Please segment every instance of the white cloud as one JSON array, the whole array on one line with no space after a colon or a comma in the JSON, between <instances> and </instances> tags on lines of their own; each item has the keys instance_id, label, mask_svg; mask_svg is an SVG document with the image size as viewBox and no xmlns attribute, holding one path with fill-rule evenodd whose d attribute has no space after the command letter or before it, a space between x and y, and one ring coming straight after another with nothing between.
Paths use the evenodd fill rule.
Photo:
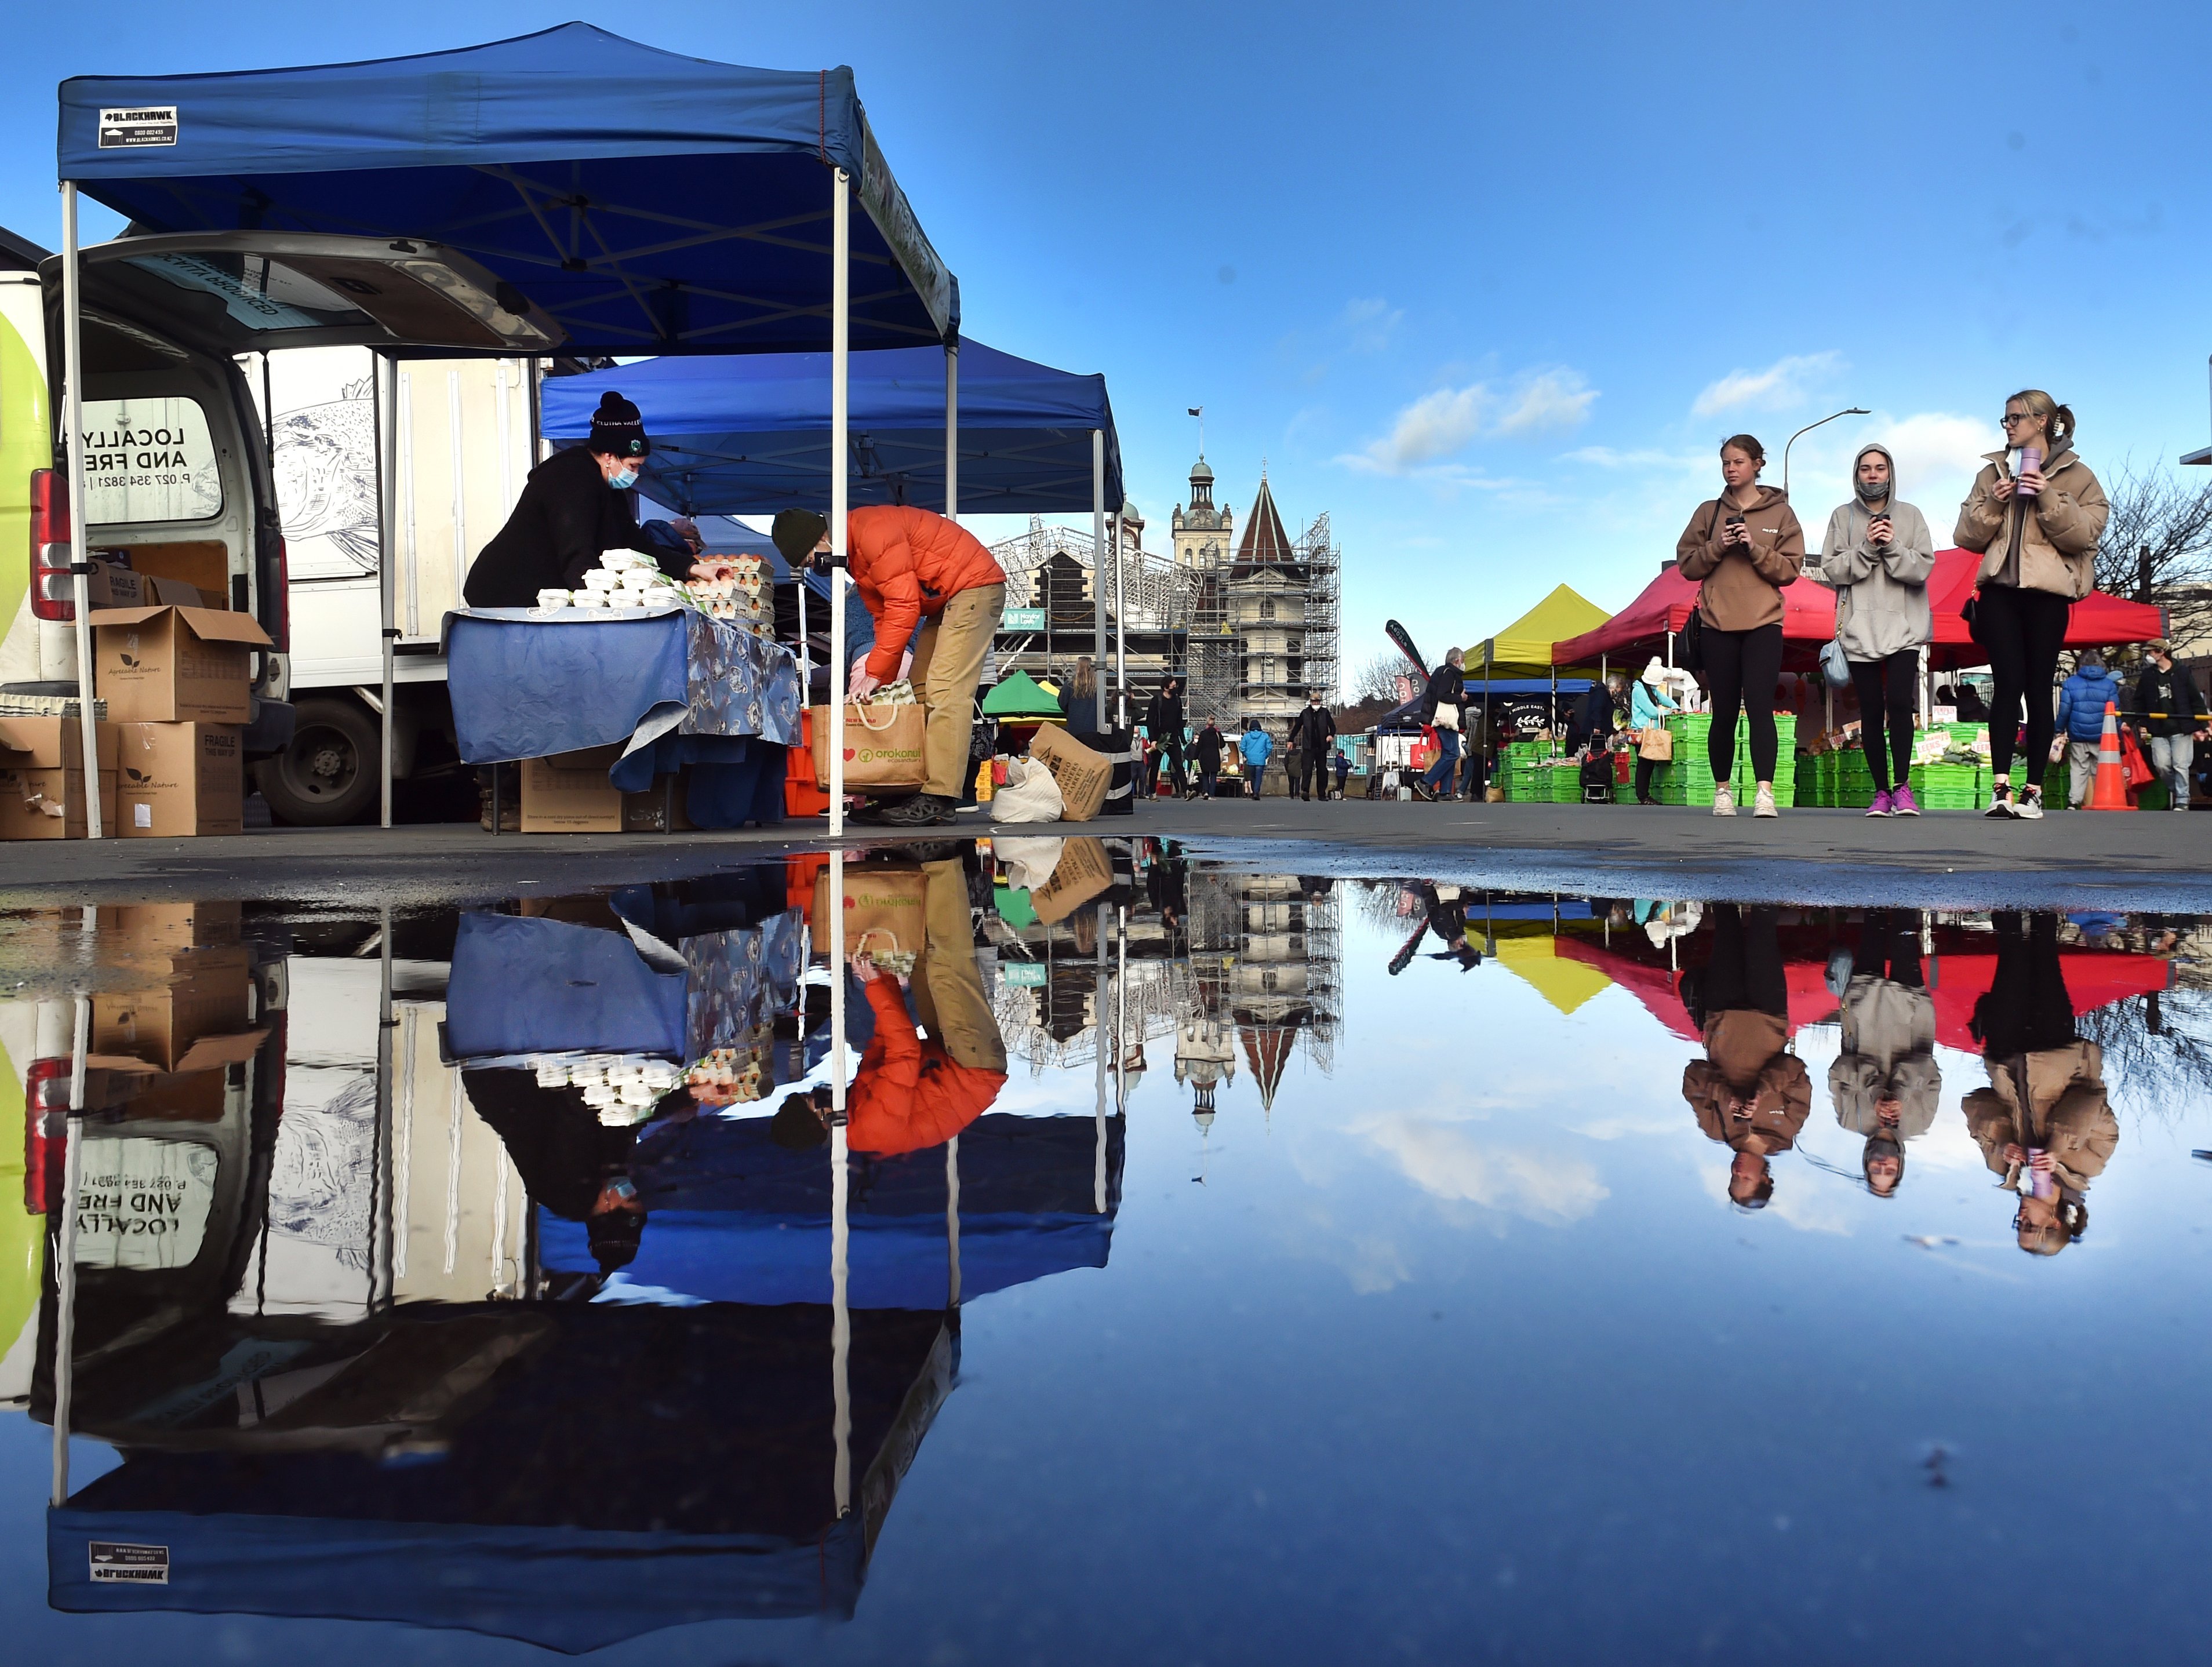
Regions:
<instances>
[{"instance_id":1,"label":"white cloud","mask_svg":"<svg viewBox=\"0 0 2212 1667\"><path fill-rule=\"evenodd\" d=\"M1815 521L1849 495L1849 474L1852 461L1861 446L1876 441L1888 447L1895 459L1902 497L1920 508L1940 548L1948 545L1957 510L1983 462L1982 454L2001 444L1988 421L1942 411L1919 412L1899 417L1880 411L1869 417L1818 429L1799 442L1791 460L1792 495L1802 520Z\"/></svg>"},{"instance_id":2,"label":"white cloud","mask_svg":"<svg viewBox=\"0 0 2212 1667\"><path fill-rule=\"evenodd\" d=\"M1825 381L1844 367L1841 353L1829 350L1815 354L1785 356L1762 370L1735 369L1705 387L1692 404L1692 415L1703 417L1736 409L1773 411L1786 410L1807 398L1814 386Z\"/></svg>"},{"instance_id":3,"label":"white cloud","mask_svg":"<svg viewBox=\"0 0 2212 1667\"><path fill-rule=\"evenodd\" d=\"M1579 425L1599 395L1577 372L1562 369L1543 372L1522 384L1496 424L1498 433L1510 434Z\"/></svg>"},{"instance_id":4,"label":"white cloud","mask_svg":"<svg viewBox=\"0 0 2212 1667\"><path fill-rule=\"evenodd\" d=\"M1421 472L1460 451L1483 433L1510 435L1575 426L1585 419L1598 394L1579 373L1564 368L1525 374L1502 389L1486 381L1436 390L1407 405L1398 414L1389 434L1335 459L1340 464L1367 472L1399 476Z\"/></svg>"},{"instance_id":5,"label":"white cloud","mask_svg":"<svg viewBox=\"0 0 2212 1667\"><path fill-rule=\"evenodd\" d=\"M1357 298L1347 303L1340 320L1340 326L1349 336L1352 350L1361 352L1378 352L1387 346L1394 332L1405 316L1402 309L1394 308L1382 297Z\"/></svg>"},{"instance_id":6,"label":"white cloud","mask_svg":"<svg viewBox=\"0 0 2212 1667\"><path fill-rule=\"evenodd\" d=\"M1425 1191L1444 1201L1471 1202L1539 1221L1564 1224L1586 1216L1610 1194L1593 1165L1584 1159L1513 1147L1486 1147L1447 1123L1424 1117L1390 1115L1367 1123L1358 1131L1397 1160L1404 1173Z\"/></svg>"}]
</instances>

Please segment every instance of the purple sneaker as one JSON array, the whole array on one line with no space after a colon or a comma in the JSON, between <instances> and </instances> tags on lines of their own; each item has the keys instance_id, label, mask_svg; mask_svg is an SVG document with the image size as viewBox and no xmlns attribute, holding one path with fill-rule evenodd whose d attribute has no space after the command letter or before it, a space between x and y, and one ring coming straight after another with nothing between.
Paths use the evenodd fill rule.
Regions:
<instances>
[{"instance_id":1,"label":"purple sneaker","mask_svg":"<svg viewBox=\"0 0 2212 1667\"><path fill-rule=\"evenodd\" d=\"M1890 798L1890 813L1894 816L1907 817L1919 817L1921 812L1909 786L1900 786L1893 790Z\"/></svg>"},{"instance_id":2,"label":"purple sneaker","mask_svg":"<svg viewBox=\"0 0 2212 1667\"><path fill-rule=\"evenodd\" d=\"M1864 814L1869 818L1887 818L1895 813L1893 807L1893 794L1887 790L1879 790Z\"/></svg>"}]
</instances>

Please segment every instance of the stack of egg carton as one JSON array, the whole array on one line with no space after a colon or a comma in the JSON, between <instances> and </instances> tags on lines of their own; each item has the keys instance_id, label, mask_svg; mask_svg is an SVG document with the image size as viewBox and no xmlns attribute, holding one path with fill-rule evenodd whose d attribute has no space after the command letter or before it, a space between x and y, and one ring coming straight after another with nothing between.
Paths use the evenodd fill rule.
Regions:
<instances>
[{"instance_id":1,"label":"stack of egg carton","mask_svg":"<svg viewBox=\"0 0 2212 1667\"><path fill-rule=\"evenodd\" d=\"M774 631L772 580L765 561L758 556L739 556L726 559L726 576L693 582L690 588L694 599L706 613L758 636L771 636Z\"/></svg>"},{"instance_id":2,"label":"stack of egg carton","mask_svg":"<svg viewBox=\"0 0 2212 1667\"><path fill-rule=\"evenodd\" d=\"M597 1110L602 1125L622 1129L647 1120L659 1100L683 1081L682 1068L667 1061L647 1056L587 1055L534 1061L538 1086L549 1088L575 1087L581 1090L585 1104Z\"/></svg>"},{"instance_id":3,"label":"stack of egg carton","mask_svg":"<svg viewBox=\"0 0 2212 1667\"><path fill-rule=\"evenodd\" d=\"M765 1072L766 1031L758 1032L744 1045L714 1049L690 1067L685 1080L699 1104L708 1106L752 1103L763 1098L772 1085Z\"/></svg>"},{"instance_id":4,"label":"stack of egg carton","mask_svg":"<svg viewBox=\"0 0 2212 1667\"><path fill-rule=\"evenodd\" d=\"M580 609L654 607L673 605L682 599L682 594L651 557L633 551L612 551L603 553L599 566L584 573L585 587L571 591L550 587L538 592L538 611Z\"/></svg>"}]
</instances>

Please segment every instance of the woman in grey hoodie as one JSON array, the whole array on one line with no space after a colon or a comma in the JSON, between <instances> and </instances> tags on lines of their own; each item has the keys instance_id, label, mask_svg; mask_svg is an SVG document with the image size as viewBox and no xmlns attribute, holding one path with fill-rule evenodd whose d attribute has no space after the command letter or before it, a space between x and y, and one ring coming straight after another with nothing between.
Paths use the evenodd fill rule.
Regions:
<instances>
[{"instance_id":1,"label":"woman in grey hoodie","mask_svg":"<svg viewBox=\"0 0 2212 1667\"><path fill-rule=\"evenodd\" d=\"M1849 664L1861 707L1862 745L1877 790L1869 816L1920 815L1910 783L1921 648L1932 639L1932 622L1926 587L1935 566L1932 535L1919 509L1895 496L1894 462L1886 447L1869 443L1853 459L1854 499L1833 510L1816 565L1808 563L1808 575L1837 592L1837 639Z\"/></svg>"}]
</instances>

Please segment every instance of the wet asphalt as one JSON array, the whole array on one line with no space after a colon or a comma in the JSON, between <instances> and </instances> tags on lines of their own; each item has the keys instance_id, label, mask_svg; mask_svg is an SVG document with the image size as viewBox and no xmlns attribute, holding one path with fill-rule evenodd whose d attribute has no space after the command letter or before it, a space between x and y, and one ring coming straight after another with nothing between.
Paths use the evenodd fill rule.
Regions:
<instances>
[{"instance_id":1,"label":"wet asphalt","mask_svg":"<svg viewBox=\"0 0 2212 1667\"><path fill-rule=\"evenodd\" d=\"M1324 875L1442 876L1500 889L1630 897L1705 897L1842 904L2212 911L2212 823L2185 812L2053 813L2039 823L1994 823L1963 812L1879 821L1852 811L1795 809L1770 822L1663 806L1267 800L1146 803L1132 816L1073 825L994 827L982 813L964 814L932 837L987 834L1144 836L1181 841L1202 859ZM0 905L171 897L289 899L366 907L680 879L827 846L826 823L817 818L763 829L668 835L496 836L468 824L313 830L274 829L226 837L15 843L0 858ZM915 837L851 825L842 844L853 849Z\"/></svg>"}]
</instances>

